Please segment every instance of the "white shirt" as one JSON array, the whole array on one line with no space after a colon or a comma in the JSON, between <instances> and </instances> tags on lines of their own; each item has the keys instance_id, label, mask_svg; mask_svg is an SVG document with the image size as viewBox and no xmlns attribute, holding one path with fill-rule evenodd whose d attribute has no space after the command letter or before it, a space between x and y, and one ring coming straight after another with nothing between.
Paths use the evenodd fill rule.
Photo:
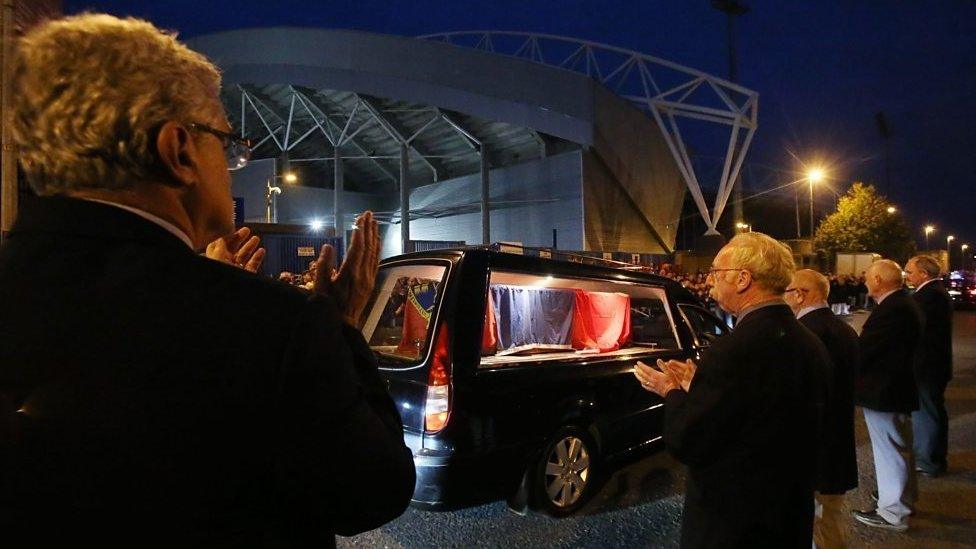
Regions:
<instances>
[{"instance_id":1,"label":"white shirt","mask_svg":"<svg viewBox=\"0 0 976 549\"><path fill-rule=\"evenodd\" d=\"M187 245L190 249L195 251L192 241L186 233L171 223L157 216L143 210L129 206L99 199L89 198L82 199L112 206L128 211L145 219L159 226L177 237Z\"/></svg>"},{"instance_id":2,"label":"white shirt","mask_svg":"<svg viewBox=\"0 0 976 549\"><path fill-rule=\"evenodd\" d=\"M819 304L821 305L809 306L803 308L797 312L796 317L798 319L816 310L821 309L825 309L830 308L825 304Z\"/></svg>"}]
</instances>

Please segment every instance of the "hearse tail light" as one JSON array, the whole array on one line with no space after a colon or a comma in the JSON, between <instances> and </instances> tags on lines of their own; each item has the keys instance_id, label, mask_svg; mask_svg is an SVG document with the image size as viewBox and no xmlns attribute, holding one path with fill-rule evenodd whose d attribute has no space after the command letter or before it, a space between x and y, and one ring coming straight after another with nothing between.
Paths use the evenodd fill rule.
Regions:
<instances>
[{"instance_id":1,"label":"hearse tail light","mask_svg":"<svg viewBox=\"0 0 976 549\"><path fill-rule=\"evenodd\" d=\"M437 333L429 376L426 402L425 407L425 432L434 433L441 431L447 424L451 412L450 391L451 384L450 373L451 360L449 349L449 336L446 324L442 324Z\"/></svg>"}]
</instances>

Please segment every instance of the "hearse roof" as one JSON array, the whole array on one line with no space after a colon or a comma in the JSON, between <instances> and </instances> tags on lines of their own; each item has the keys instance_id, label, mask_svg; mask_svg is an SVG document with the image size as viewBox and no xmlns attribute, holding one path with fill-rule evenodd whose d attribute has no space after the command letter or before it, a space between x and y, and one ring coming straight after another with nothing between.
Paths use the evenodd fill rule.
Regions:
<instances>
[{"instance_id":1,"label":"hearse roof","mask_svg":"<svg viewBox=\"0 0 976 549\"><path fill-rule=\"evenodd\" d=\"M668 288L676 301L698 304L698 300L678 282L670 278L654 274L605 265L584 264L560 259L552 259L498 251L478 246L462 247L416 252L394 256L383 260L381 265L394 261L409 259L444 259L456 261L464 257L479 256L494 264L501 262L516 268L521 268L544 273L571 275L634 282L648 282ZM599 258L586 258L595 261L604 261Z\"/></svg>"}]
</instances>

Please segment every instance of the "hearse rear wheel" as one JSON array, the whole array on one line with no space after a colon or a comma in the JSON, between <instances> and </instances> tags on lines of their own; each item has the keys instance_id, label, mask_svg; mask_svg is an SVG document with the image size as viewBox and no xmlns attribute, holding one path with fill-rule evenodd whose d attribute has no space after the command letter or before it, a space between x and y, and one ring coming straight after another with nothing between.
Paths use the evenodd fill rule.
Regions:
<instances>
[{"instance_id":1,"label":"hearse rear wheel","mask_svg":"<svg viewBox=\"0 0 976 549\"><path fill-rule=\"evenodd\" d=\"M533 481L534 507L552 516L559 517L570 515L584 505L596 488L595 475L597 460L597 448L591 436L584 430L573 427L567 427L562 429L553 436L543 451L536 469Z\"/></svg>"}]
</instances>

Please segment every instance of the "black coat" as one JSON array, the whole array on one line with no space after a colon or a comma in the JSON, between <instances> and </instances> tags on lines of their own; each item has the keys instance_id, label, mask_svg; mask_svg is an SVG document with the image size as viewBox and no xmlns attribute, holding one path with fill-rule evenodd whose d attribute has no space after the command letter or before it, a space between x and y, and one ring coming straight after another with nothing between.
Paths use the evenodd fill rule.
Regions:
<instances>
[{"instance_id":1,"label":"black coat","mask_svg":"<svg viewBox=\"0 0 976 549\"><path fill-rule=\"evenodd\" d=\"M952 377L952 305L951 298L941 280L932 280L912 295L922 312L924 319L924 325L915 358L915 372L917 380L922 383L946 384Z\"/></svg>"},{"instance_id":2,"label":"black coat","mask_svg":"<svg viewBox=\"0 0 976 549\"><path fill-rule=\"evenodd\" d=\"M907 413L918 409L918 399L913 367L913 362L923 323L922 314L915 302L903 290L898 290L876 306L865 323L859 336L861 359L855 386L856 404L877 411Z\"/></svg>"},{"instance_id":3,"label":"black coat","mask_svg":"<svg viewBox=\"0 0 976 549\"><path fill-rule=\"evenodd\" d=\"M817 490L825 494L842 494L858 486L858 475L854 429L854 385L859 359L858 335L852 327L832 313L827 307L808 312L799 319L800 323L816 335L824 345L831 359L827 405L825 406Z\"/></svg>"},{"instance_id":4,"label":"black coat","mask_svg":"<svg viewBox=\"0 0 976 549\"><path fill-rule=\"evenodd\" d=\"M829 358L822 344L812 333L801 326L785 303L755 310L742 319L731 334L716 340L702 356L689 393L675 389L666 395L665 440L668 450L689 469L681 536L681 547L811 547L813 502L819 419L825 391L824 378Z\"/></svg>"},{"instance_id":5,"label":"black coat","mask_svg":"<svg viewBox=\"0 0 976 549\"><path fill-rule=\"evenodd\" d=\"M38 548L66 535L75 543L184 546L334 546L334 532L347 535L374 528L403 513L415 487L412 454L403 442L399 416L378 375L370 350L357 331L343 323L333 302L196 255L180 240L155 224L113 206L64 198L47 198L23 204L16 227L0 251L0 301L3 305L0 338L0 392L9 407L21 410L3 441L8 485L4 501L4 539L10 541L14 526Z\"/></svg>"}]
</instances>

